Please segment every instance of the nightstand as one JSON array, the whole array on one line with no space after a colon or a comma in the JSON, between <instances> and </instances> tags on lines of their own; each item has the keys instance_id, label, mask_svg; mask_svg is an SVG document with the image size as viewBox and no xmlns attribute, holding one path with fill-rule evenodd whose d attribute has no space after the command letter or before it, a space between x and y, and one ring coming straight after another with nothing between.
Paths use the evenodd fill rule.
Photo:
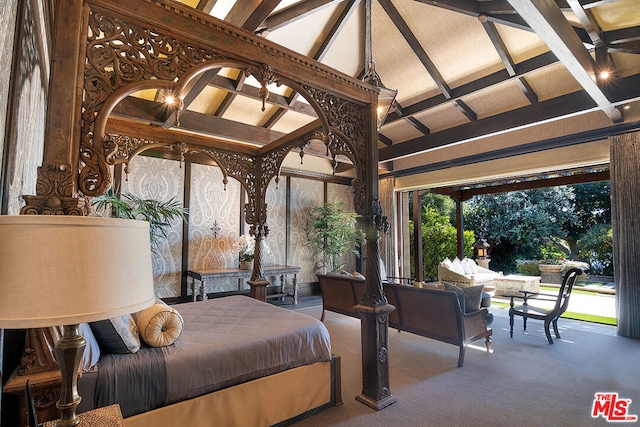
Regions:
<instances>
[{"instance_id":1,"label":"nightstand","mask_svg":"<svg viewBox=\"0 0 640 427\"><path fill-rule=\"evenodd\" d=\"M59 370L55 370L25 375L17 375L17 367L6 383L3 389L4 393L16 396L19 402L19 426L28 426L25 391L26 380L30 380L32 396L36 410L36 416L41 421L46 421L56 419L60 417L56 404L61 392L61 374Z\"/></svg>"}]
</instances>

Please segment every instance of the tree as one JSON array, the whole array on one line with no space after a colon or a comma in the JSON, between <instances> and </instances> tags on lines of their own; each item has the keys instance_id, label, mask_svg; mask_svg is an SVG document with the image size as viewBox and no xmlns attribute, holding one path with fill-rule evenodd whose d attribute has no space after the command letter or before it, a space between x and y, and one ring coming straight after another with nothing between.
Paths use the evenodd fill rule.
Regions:
<instances>
[{"instance_id":1,"label":"tree","mask_svg":"<svg viewBox=\"0 0 640 427\"><path fill-rule=\"evenodd\" d=\"M472 197L465 205L465 218L468 227L480 233L491 245L492 269L508 272L517 272L516 259L538 259L541 255L540 248L546 245L552 245L565 251L569 251L568 245L562 241L569 235L563 225L572 223L576 220L573 210L574 193L570 187L547 188Z\"/></svg>"},{"instance_id":2,"label":"tree","mask_svg":"<svg viewBox=\"0 0 640 427\"><path fill-rule=\"evenodd\" d=\"M448 197L427 192L421 199L422 209L421 217L422 225L423 263L425 279L438 279L438 264L446 257L453 259L457 252L457 231L455 225L455 209L454 202ZM474 232L465 230L464 234L465 246L465 254L470 257L473 253ZM411 234L413 237L413 224L411 224ZM413 254L411 259L413 263Z\"/></svg>"},{"instance_id":3,"label":"tree","mask_svg":"<svg viewBox=\"0 0 640 427\"><path fill-rule=\"evenodd\" d=\"M578 257L589 262L592 266L591 273L612 275L613 269L610 185L609 181L583 184L573 186L575 197L573 205L573 209L576 215L576 221L563 225L567 232L566 240L570 249L570 254L568 258Z\"/></svg>"}]
</instances>

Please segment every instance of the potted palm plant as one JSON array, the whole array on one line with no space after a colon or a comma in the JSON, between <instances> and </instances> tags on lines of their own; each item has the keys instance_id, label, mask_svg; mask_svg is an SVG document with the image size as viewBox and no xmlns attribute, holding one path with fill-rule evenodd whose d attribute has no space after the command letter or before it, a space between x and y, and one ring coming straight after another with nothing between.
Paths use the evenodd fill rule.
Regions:
<instances>
[{"instance_id":1,"label":"potted palm plant","mask_svg":"<svg viewBox=\"0 0 640 427\"><path fill-rule=\"evenodd\" d=\"M349 253L359 254L355 246L362 241L362 235L356 224L357 213L346 210L343 202L332 203L328 203L312 208L309 214L309 221L305 227L305 231L308 238L307 245L313 247L317 270L337 272L345 266L343 255Z\"/></svg>"},{"instance_id":2,"label":"potted palm plant","mask_svg":"<svg viewBox=\"0 0 640 427\"><path fill-rule=\"evenodd\" d=\"M152 199L143 199L130 193L123 193L120 198L116 196L114 191L111 187L104 195L94 198L91 204L99 210L108 212L111 217L144 220L149 222L150 226L151 251L156 254L159 247L160 240L167 237L168 228L173 220L178 219L186 222L187 209L183 207L180 203L173 198L168 201L164 202Z\"/></svg>"}]
</instances>

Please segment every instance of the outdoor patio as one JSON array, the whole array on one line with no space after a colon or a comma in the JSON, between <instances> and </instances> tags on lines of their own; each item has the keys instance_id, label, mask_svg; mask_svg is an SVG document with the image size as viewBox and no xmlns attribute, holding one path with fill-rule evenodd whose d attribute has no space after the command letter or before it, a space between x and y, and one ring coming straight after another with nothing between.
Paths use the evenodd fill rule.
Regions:
<instances>
[{"instance_id":1,"label":"outdoor patio","mask_svg":"<svg viewBox=\"0 0 640 427\"><path fill-rule=\"evenodd\" d=\"M579 313L616 319L615 295L611 293L600 292L596 291L586 291L577 286L572 293L567 311L569 313ZM509 304L509 299L495 294L492 299L492 312L496 315L503 314L498 312L504 311L504 315L508 316L508 307L504 307L503 304ZM540 288L551 287L558 287L555 285L542 283ZM542 292L549 293L553 291L542 290Z\"/></svg>"}]
</instances>

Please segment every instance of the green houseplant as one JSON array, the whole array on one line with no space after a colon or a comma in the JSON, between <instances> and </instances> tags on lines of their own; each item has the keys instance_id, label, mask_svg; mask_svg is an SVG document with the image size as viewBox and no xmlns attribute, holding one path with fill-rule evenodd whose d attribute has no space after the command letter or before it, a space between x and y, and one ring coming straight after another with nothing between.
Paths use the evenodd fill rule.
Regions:
<instances>
[{"instance_id":1,"label":"green houseplant","mask_svg":"<svg viewBox=\"0 0 640 427\"><path fill-rule=\"evenodd\" d=\"M177 201L173 198L165 202L152 199L143 199L130 193L122 193L120 198L117 197L112 187L108 192L103 195L93 199L92 203L97 209L109 212L111 217L144 220L149 222L150 226L151 251L156 254L160 240L167 237L167 232L172 220L179 219L185 222L188 211Z\"/></svg>"},{"instance_id":2,"label":"green houseplant","mask_svg":"<svg viewBox=\"0 0 640 427\"><path fill-rule=\"evenodd\" d=\"M305 227L305 231L308 238L307 244L313 247L317 270L322 269L332 271L339 271L345 266L343 255L347 253L359 254L355 246L362 241L362 234L356 225L357 213L346 210L343 202L332 203L328 203L312 208L309 214L309 221Z\"/></svg>"}]
</instances>

